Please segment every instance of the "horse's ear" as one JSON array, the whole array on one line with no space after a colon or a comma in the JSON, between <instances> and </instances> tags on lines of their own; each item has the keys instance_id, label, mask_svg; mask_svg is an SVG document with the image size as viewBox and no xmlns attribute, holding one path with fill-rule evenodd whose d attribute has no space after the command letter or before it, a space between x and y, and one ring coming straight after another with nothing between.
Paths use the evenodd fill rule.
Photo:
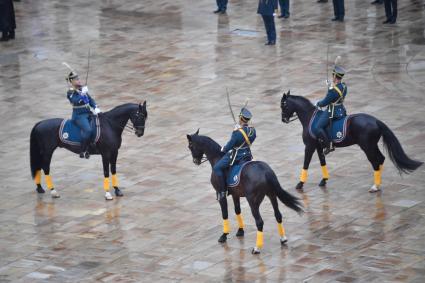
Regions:
<instances>
[{"instance_id":1,"label":"horse's ear","mask_svg":"<svg viewBox=\"0 0 425 283\"><path fill-rule=\"evenodd\" d=\"M290 96L290 90L288 90L287 96Z\"/></svg>"},{"instance_id":2,"label":"horse's ear","mask_svg":"<svg viewBox=\"0 0 425 283\"><path fill-rule=\"evenodd\" d=\"M143 108L140 102L139 105L139 112L142 112L143 110Z\"/></svg>"},{"instance_id":3,"label":"horse's ear","mask_svg":"<svg viewBox=\"0 0 425 283\"><path fill-rule=\"evenodd\" d=\"M188 134L187 133L187 138L190 143L192 140L192 136Z\"/></svg>"},{"instance_id":4,"label":"horse's ear","mask_svg":"<svg viewBox=\"0 0 425 283\"><path fill-rule=\"evenodd\" d=\"M198 129L194 135L198 135L199 133L199 127Z\"/></svg>"},{"instance_id":5,"label":"horse's ear","mask_svg":"<svg viewBox=\"0 0 425 283\"><path fill-rule=\"evenodd\" d=\"M143 108L147 109L146 108L146 99L143 103Z\"/></svg>"},{"instance_id":6,"label":"horse's ear","mask_svg":"<svg viewBox=\"0 0 425 283\"><path fill-rule=\"evenodd\" d=\"M282 98L283 100L286 99L287 95L284 91Z\"/></svg>"}]
</instances>

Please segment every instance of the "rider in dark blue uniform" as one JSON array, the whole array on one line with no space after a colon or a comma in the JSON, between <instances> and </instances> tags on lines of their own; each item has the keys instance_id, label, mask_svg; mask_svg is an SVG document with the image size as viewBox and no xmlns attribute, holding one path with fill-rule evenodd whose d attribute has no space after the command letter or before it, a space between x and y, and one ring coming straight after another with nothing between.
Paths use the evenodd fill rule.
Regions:
<instances>
[{"instance_id":1,"label":"rider in dark blue uniform","mask_svg":"<svg viewBox=\"0 0 425 283\"><path fill-rule=\"evenodd\" d=\"M98 114L100 111L95 102L93 98L88 94L88 90L87 86L82 86L78 76L75 72L71 72L66 79L72 86L67 92L67 97L73 107L72 118L74 122L81 130L81 135L82 139L80 157L89 159L88 147L90 142L90 136L92 130L89 121L89 116L92 112L91 108L95 114Z\"/></svg>"},{"instance_id":2,"label":"rider in dark blue uniform","mask_svg":"<svg viewBox=\"0 0 425 283\"><path fill-rule=\"evenodd\" d=\"M252 160L252 156L250 148L256 137L256 132L254 127L248 125L249 120L253 117L250 111L244 107L241 111L239 115L239 123L235 127L232 134L229 142L220 150L226 154L214 165L213 170L219 180L219 184L218 195L219 200L226 197L226 189L227 187L225 177L225 171L231 166L235 163L245 160Z\"/></svg>"},{"instance_id":3,"label":"rider in dark blue uniform","mask_svg":"<svg viewBox=\"0 0 425 283\"><path fill-rule=\"evenodd\" d=\"M318 102L317 101L316 107L327 107L327 111L319 112L319 120L316 127L316 132L318 132L318 137L319 141L324 149L324 154L328 154L330 152L334 150L330 140L326 131L326 128L332 119L338 119L342 118L346 116L346 110L343 104L345 98L347 93L347 88L346 84L342 80L345 73L343 68L339 66L335 66L333 72L333 81L328 90L326 97Z\"/></svg>"}]
</instances>

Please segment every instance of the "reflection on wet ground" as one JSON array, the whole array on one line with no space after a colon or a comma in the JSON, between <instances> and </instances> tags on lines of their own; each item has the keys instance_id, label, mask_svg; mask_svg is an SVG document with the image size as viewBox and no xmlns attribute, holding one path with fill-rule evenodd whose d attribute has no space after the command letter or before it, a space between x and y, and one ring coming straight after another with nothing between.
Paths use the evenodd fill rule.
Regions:
<instances>
[{"instance_id":1,"label":"reflection on wet ground","mask_svg":"<svg viewBox=\"0 0 425 283\"><path fill-rule=\"evenodd\" d=\"M214 1L116 1L36 1L15 2L18 25L16 40L0 44L0 137L2 196L0 207L0 282L30 282L48 280L53 282L101 281L110 282L423 282L425 275L425 214L424 167L409 176L400 177L388 157L383 174L383 193L370 195L367 191L373 180L373 172L364 154L356 147L339 149L327 158L331 178L326 189L317 187L321 174L318 158L313 158L304 192L294 190L302 166L304 150L301 140L301 126L297 121L287 125L280 122L280 98L283 91L306 96L313 101L320 99L325 93L326 61L341 55L347 71L348 96L345 103L350 113L363 112L377 116L395 132L407 153L416 159L425 160L423 107L425 83L424 9L421 1L399 2L399 18L396 26L383 26L384 8L365 1L346 1L346 23L331 23L333 13L331 3L321 5L307 0L291 2L291 19L277 20L278 40L276 47L265 47L263 22L256 14L257 3L253 1L231 0L227 15L213 15ZM106 203L103 198L101 161L98 156L84 161L64 150L56 150L52 164L52 177L62 198L53 200L47 195L36 195L30 176L28 150L30 129L40 119L70 116L71 110L65 96L67 70L60 64L65 60L85 77L89 47L91 51L89 86L100 107L106 110L123 103L147 100L149 115L145 136L139 139L125 133L118 161L118 173L125 197ZM302 218L284 207L284 223L290 242L281 248L270 201L264 201L261 211L265 224L265 245L261 256L250 255L250 249L255 243L255 224L246 201L241 202L246 224L245 239L236 239L236 220L231 212L232 236L224 246L216 243L221 231L220 210L209 182L210 165L195 166L190 158L185 135L201 128L200 132L224 144L233 127L226 100L226 86L230 90L233 106L240 107L248 98L258 135L252 150L256 159L267 161L276 172L284 188L300 197L307 211Z\"/></svg>"}]
</instances>

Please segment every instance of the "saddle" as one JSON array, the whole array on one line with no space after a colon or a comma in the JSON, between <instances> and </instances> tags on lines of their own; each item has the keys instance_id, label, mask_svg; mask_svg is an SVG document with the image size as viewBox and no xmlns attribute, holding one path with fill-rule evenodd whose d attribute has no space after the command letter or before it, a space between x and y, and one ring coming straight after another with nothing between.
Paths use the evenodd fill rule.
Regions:
<instances>
[{"instance_id":1,"label":"saddle","mask_svg":"<svg viewBox=\"0 0 425 283\"><path fill-rule=\"evenodd\" d=\"M333 119L332 123L328 124L329 125L325 129L329 139L334 143L340 143L344 141L347 135L347 130L350 119L353 115L349 115L338 119ZM317 128L316 126L318 122L319 117L318 113L323 111L316 109L312 116L310 120L308 129L311 136L316 140L318 134L316 130Z\"/></svg>"},{"instance_id":2,"label":"saddle","mask_svg":"<svg viewBox=\"0 0 425 283\"><path fill-rule=\"evenodd\" d=\"M59 130L59 137L62 143L74 146L81 146L81 129L75 124L73 120L69 119L64 119L61 124ZM90 115L89 120L91 128L91 136L90 141L95 144L99 140L100 134L100 126L99 117L94 115Z\"/></svg>"},{"instance_id":3,"label":"saddle","mask_svg":"<svg viewBox=\"0 0 425 283\"><path fill-rule=\"evenodd\" d=\"M226 183L228 188L230 188L238 186L240 181L240 176L241 172L245 165L249 164L253 160L243 159L236 163L235 163L230 167L226 173Z\"/></svg>"}]
</instances>

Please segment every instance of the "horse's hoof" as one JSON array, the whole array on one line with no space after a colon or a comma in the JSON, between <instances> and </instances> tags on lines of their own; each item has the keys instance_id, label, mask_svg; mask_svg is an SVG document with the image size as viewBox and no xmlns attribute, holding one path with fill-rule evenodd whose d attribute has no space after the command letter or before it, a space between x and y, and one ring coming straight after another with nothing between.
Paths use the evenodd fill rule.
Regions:
<instances>
[{"instance_id":1,"label":"horse's hoof","mask_svg":"<svg viewBox=\"0 0 425 283\"><path fill-rule=\"evenodd\" d=\"M113 200L113 198L111 194L109 193L111 192L106 192L105 195L105 200Z\"/></svg>"},{"instance_id":2,"label":"horse's hoof","mask_svg":"<svg viewBox=\"0 0 425 283\"><path fill-rule=\"evenodd\" d=\"M223 233L218 240L219 243L225 243L227 240L227 236L228 234L227 233Z\"/></svg>"},{"instance_id":3,"label":"horse's hoof","mask_svg":"<svg viewBox=\"0 0 425 283\"><path fill-rule=\"evenodd\" d=\"M324 178L320 181L319 186L320 187L325 187L327 183L327 179Z\"/></svg>"},{"instance_id":4,"label":"horse's hoof","mask_svg":"<svg viewBox=\"0 0 425 283\"><path fill-rule=\"evenodd\" d=\"M39 184L38 184L36 189L37 193L43 194L44 192L45 194L45 191L41 185Z\"/></svg>"},{"instance_id":5,"label":"horse's hoof","mask_svg":"<svg viewBox=\"0 0 425 283\"><path fill-rule=\"evenodd\" d=\"M114 187L115 189L115 195L118 197L120 197L124 196L122 192L118 187Z\"/></svg>"},{"instance_id":6,"label":"horse's hoof","mask_svg":"<svg viewBox=\"0 0 425 283\"><path fill-rule=\"evenodd\" d=\"M282 245L286 245L288 241L286 236L282 236L280 239L281 246Z\"/></svg>"},{"instance_id":7,"label":"horse's hoof","mask_svg":"<svg viewBox=\"0 0 425 283\"><path fill-rule=\"evenodd\" d=\"M303 189L304 182L303 184L303 182L299 182L296 186L296 190L302 191Z\"/></svg>"},{"instance_id":8,"label":"horse's hoof","mask_svg":"<svg viewBox=\"0 0 425 283\"><path fill-rule=\"evenodd\" d=\"M251 252L253 254L260 254L260 249L256 247L254 247Z\"/></svg>"},{"instance_id":9,"label":"horse's hoof","mask_svg":"<svg viewBox=\"0 0 425 283\"><path fill-rule=\"evenodd\" d=\"M243 228L239 228L236 234L236 237L243 237L244 235L244 229Z\"/></svg>"},{"instance_id":10,"label":"horse's hoof","mask_svg":"<svg viewBox=\"0 0 425 283\"><path fill-rule=\"evenodd\" d=\"M379 191L380 191L380 190L379 186L377 186L374 184L368 191L371 193L375 193Z\"/></svg>"},{"instance_id":11,"label":"horse's hoof","mask_svg":"<svg viewBox=\"0 0 425 283\"><path fill-rule=\"evenodd\" d=\"M54 198L60 198L60 196L56 190L54 189L53 189L49 192L51 193L51 197Z\"/></svg>"}]
</instances>

